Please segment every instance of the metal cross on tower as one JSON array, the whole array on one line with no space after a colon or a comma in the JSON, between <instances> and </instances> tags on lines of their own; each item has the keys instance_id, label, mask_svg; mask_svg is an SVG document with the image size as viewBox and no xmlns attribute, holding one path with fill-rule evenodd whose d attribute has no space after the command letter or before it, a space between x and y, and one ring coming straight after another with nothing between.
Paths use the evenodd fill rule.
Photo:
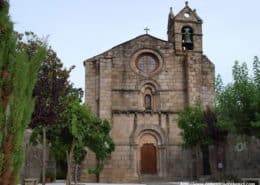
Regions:
<instances>
[{"instance_id":1,"label":"metal cross on tower","mask_svg":"<svg viewBox=\"0 0 260 185\"><path fill-rule=\"evenodd\" d=\"M150 31L151 30L147 27L144 29L146 33L147 35L149 30Z\"/></svg>"}]
</instances>

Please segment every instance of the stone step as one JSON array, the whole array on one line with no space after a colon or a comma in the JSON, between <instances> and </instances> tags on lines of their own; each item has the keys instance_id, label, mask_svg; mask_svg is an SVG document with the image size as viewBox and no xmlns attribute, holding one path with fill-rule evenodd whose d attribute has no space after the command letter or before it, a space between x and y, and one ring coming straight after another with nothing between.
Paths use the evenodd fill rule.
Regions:
<instances>
[{"instance_id":1,"label":"stone step","mask_svg":"<svg viewBox=\"0 0 260 185\"><path fill-rule=\"evenodd\" d=\"M167 179L163 177L160 177L156 175L144 175L139 178L139 182L149 184L157 184L159 181L161 185L162 182L167 182Z\"/></svg>"}]
</instances>

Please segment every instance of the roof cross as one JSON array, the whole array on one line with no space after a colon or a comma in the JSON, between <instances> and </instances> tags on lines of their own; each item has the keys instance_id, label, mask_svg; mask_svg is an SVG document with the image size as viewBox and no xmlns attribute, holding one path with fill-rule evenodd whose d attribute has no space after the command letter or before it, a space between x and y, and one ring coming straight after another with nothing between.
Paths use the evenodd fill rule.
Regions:
<instances>
[{"instance_id":1,"label":"roof cross","mask_svg":"<svg viewBox=\"0 0 260 185\"><path fill-rule=\"evenodd\" d=\"M150 30L148 27L147 27L144 29L145 31L147 35Z\"/></svg>"}]
</instances>

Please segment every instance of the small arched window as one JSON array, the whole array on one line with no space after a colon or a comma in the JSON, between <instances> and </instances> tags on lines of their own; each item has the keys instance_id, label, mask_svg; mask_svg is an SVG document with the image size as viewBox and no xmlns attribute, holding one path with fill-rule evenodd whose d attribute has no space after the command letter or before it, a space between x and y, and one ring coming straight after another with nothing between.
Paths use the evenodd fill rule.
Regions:
<instances>
[{"instance_id":1,"label":"small arched window","mask_svg":"<svg viewBox=\"0 0 260 185\"><path fill-rule=\"evenodd\" d=\"M193 41L193 30L192 28L188 26L184 26L181 31L182 33L182 46L184 50L193 50L194 46Z\"/></svg>"},{"instance_id":2,"label":"small arched window","mask_svg":"<svg viewBox=\"0 0 260 185\"><path fill-rule=\"evenodd\" d=\"M144 102L145 110L151 110L152 108L152 98L150 94L146 94L144 98Z\"/></svg>"}]
</instances>

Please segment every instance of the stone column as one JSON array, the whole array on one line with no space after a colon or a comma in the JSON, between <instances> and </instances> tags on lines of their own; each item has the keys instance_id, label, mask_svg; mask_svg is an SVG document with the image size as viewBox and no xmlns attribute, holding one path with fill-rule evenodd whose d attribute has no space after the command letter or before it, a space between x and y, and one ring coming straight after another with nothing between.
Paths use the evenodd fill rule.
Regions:
<instances>
[{"instance_id":1,"label":"stone column","mask_svg":"<svg viewBox=\"0 0 260 185\"><path fill-rule=\"evenodd\" d=\"M167 174L166 163L167 163L166 156L166 146L164 145L159 145L158 147L158 151L159 157L158 155L159 160L158 167L159 171L158 172L159 177L164 177L168 176L165 174Z\"/></svg>"},{"instance_id":2,"label":"stone column","mask_svg":"<svg viewBox=\"0 0 260 185\"><path fill-rule=\"evenodd\" d=\"M99 115L101 118L105 118L109 120L110 122L112 121L111 118L112 118L111 114L112 102L111 103L112 89L111 87L112 83L112 57L105 57L100 59L100 77L99 103Z\"/></svg>"},{"instance_id":3,"label":"stone column","mask_svg":"<svg viewBox=\"0 0 260 185\"><path fill-rule=\"evenodd\" d=\"M186 82L187 88L187 94L188 94L187 98L188 98L187 102L189 106L195 105L197 103L201 101L201 94L202 76L202 71L201 58L201 54L195 54L187 53L186 60L186 76L187 84Z\"/></svg>"},{"instance_id":4,"label":"stone column","mask_svg":"<svg viewBox=\"0 0 260 185\"><path fill-rule=\"evenodd\" d=\"M96 93L97 69L96 70L98 62L97 60L92 60L94 61L89 61L84 63L85 67L85 103L90 106L91 110L96 113Z\"/></svg>"}]
</instances>

